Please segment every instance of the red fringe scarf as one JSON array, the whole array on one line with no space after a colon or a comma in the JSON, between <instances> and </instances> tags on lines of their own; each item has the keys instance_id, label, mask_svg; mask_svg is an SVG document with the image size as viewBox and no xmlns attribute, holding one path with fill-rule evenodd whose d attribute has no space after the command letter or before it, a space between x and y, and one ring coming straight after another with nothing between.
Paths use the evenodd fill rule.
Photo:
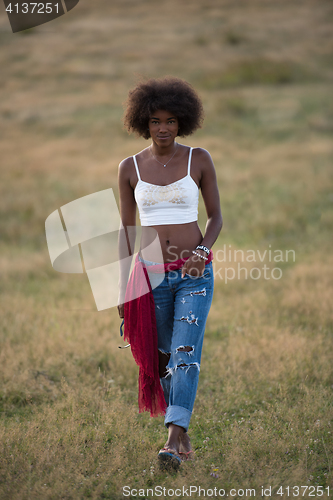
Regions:
<instances>
[{"instance_id":1,"label":"red fringe scarf","mask_svg":"<svg viewBox=\"0 0 333 500\"><path fill-rule=\"evenodd\" d=\"M179 259L173 262L159 265L155 265L147 268L139 259L137 255L132 273L128 283L125 296L124 313L124 340L131 344L131 350L135 361L139 368L139 392L138 396L139 412L148 411L152 417L164 415L167 406L165 400L163 391L160 381L159 373L158 342L154 300L147 269L158 273L162 273L179 269L181 268L187 259ZM212 252L210 252L206 265L212 260Z\"/></svg>"}]
</instances>

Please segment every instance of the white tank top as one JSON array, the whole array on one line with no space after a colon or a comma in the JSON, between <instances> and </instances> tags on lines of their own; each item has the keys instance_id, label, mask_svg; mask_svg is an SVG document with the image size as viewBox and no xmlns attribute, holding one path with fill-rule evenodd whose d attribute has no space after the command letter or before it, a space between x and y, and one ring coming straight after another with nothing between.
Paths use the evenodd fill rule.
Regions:
<instances>
[{"instance_id":1,"label":"white tank top","mask_svg":"<svg viewBox=\"0 0 333 500\"><path fill-rule=\"evenodd\" d=\"M192 148L190 148L189 154L187 175L178 181L164 186L151 184L141 180L141 179L135 155L133 158L138 178L138 181L134 190L135 199L138 206L141 225L146 226L164 225L190 223L198 220L198 210L199 188L193 179L190 174L190 169L192 153Z\"/></svg>"}]
</instances>

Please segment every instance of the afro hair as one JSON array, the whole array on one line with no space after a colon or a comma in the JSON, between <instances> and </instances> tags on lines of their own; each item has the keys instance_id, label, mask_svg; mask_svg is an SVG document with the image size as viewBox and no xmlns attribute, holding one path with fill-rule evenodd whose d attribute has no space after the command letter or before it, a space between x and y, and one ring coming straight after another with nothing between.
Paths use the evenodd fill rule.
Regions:
<instances>
[{"instance_id":1,"label":"afro hair","mask_svg":"<svg viewBox=\"0 0 333 500\"><path fill-rule=\"evenodd\" d=\"M170 111L178 119L179 127L178 136L183 137L190 135L202 125L204 115L202 103L197 93L189 83L179 78L171 77L166 77L157 79L150 79L144 82L138 83L136 87L130 91L125 106L124 125L128 132L134 132L139 136L149 139L150 135L148 128L149 117L158 110Z\"/></svg>"}]
</instances>

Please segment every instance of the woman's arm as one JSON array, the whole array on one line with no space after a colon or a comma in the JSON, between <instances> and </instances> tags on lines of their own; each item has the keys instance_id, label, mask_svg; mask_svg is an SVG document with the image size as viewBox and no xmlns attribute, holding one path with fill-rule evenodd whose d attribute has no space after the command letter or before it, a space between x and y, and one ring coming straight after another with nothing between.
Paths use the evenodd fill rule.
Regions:
<instances>
[{"instance_id":1,"label":"woman's arm","mask_svg":"<svg viewBox=\"0 0 333 500\"><path fill-rule=\"evenodd\" d=\"M210 249L216 240L222 228L223 222L220 205L220 201L218 188L215 168L211 157L208 151L200 148L195 149L196 161L202 166L201 171L200 185L208 219L206 225L204 237L201 244L209 248ZM194 255L185 262L183 268L182 277L186 273L199 276L203 274L205 263L205 261ZM197 250L201 255L206 256L206 253L202 250Z\"/></svg>"},{"instance_id":2,"label":"woman's arm","mask_svg":"<svg viewBox=\"0 0 333 500\"><path fill-rule=\"evenodd\" d=\"M135 229L136 223L136 204L134 196L134 191L130 183L130 176L132 169L132 164L133 160L130 157L120 162L118 174L118 181L120 208L121 225L119 231L118 246L120 273L119 286L118 310L120 318L124 318L124 305L126 288L128 280L131 263L131 258L128 258L133 255L134 250L136 233Z\"/></svg>"},{"instance_id":3,"label":"woman's arm","mask_svg":"<svg viewBox=\"0 0 333 500\"><path fill-rule=\"evenodd\" d=\"M210 249L216 240L223 226L223 222L220 205L220 201L215 168L211 157L207 150L200 149L200 154L203 167L200 185L208 219L206 225L205 234L201 244L204 245Z\"/></svg>"}]
</instances>

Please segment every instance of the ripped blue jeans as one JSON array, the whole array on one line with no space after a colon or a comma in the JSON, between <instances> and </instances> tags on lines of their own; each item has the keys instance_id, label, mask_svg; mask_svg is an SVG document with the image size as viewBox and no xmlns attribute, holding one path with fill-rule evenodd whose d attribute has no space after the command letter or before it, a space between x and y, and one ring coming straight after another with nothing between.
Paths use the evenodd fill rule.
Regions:
<instances>
[{"instance_id":1,"label":"ripped blue jeans","mask_svg":"<svg viewBox=\"0 0 333 500\"><path fill-rule=\"evenodd\" d=\"M214 281L212 262L205 266L204 274L200 277L194 277L187 275L181 279L181 269L174 271L166 272L162 283L160 274L148 272L153 290L158 336L158 348L162 353L169 354L170 358L166 368L166 375L160 379L167 405L167 409L165 417L165 425L172 423L182 427L187 431L189 426L197 390L205 326L213 295ZM152 266L153 262L144 261L147 265ZM156 283L160 283L155 289Z\"/></svg>"}]
</instances>

